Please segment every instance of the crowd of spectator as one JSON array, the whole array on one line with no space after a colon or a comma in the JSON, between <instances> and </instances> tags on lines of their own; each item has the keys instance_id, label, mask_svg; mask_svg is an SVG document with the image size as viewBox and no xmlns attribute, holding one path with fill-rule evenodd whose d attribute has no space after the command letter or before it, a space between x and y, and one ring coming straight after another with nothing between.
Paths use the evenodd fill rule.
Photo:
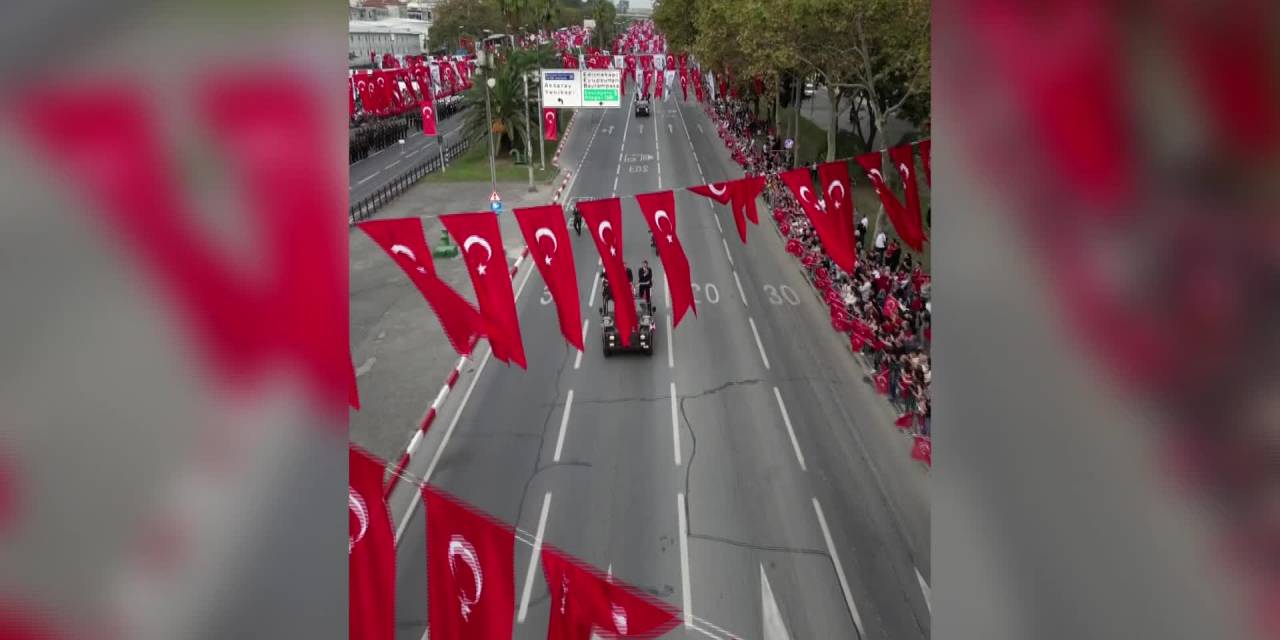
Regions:
<instances>
[{"instance_id":1,"label":"crowd of spectator","mask_svg":"<svg viewBox=\"0 0 1280 640\"><path fill-rule=\"evenodd\" d=\"M362 114L352 121L349 131L349 163L355 163L403 139L412 132L421 130L421 113L414 109L400 115L380 117ZM461 110L462 102L457 96L436 101L437 122L441 122Z\"/></svg>"},{"instance_id":2,"label":"crowd of spectator","mask_svg":"<svg viewBox=\"0 0 1280 640\"><path fill-rule=\"evenodd\" d=\"M741 103L721 100L710 111L733 158L750 174L767 176L764 196L780 232L786 239L786 250L800 260L809 278L830 308L833 328L849 337L852 350L862 355L872 367L874 385L900 413L896 426L927 438L930 434L931 402L930 396L931 366L929 347L931 340L931 280L917 256L913 256L889 232L887 220L868 243L868 216L862 215L855 225L856 265L852 273L846 273L831 260L799 204L778 177L778 172L790 168L788 154L777 145L776 136Z\"/></svg>"}]
</instances>

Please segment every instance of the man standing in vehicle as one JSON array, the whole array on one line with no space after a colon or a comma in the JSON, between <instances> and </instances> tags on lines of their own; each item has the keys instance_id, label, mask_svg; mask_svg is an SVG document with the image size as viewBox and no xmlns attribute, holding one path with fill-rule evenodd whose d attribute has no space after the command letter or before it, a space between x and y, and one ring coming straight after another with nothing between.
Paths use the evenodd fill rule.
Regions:
<instances>
[{"instance_id":1,"label":"man standing in vehicle","mask_svg":"<svg viewBox=\"0 0 1280 640\"><path fill-rule=\"evenodd\" d=\"M645 301L646 305L651 306L651 291L653 274L646 259L638 271L638 282L639 294Z\"/></svg>"}]
</instances>

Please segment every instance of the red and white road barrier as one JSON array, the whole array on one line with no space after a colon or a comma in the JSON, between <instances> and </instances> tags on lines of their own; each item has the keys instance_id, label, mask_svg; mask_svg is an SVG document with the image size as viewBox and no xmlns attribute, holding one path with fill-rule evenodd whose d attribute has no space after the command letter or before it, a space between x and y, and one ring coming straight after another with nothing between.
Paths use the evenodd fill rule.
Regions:
<instances>
[{"instance_id":1,"label":"red and white road barrier","mask_svg":"<svg viewBox=\"0 0 1280 640\"><path fill-rule=\"evenodd\" d=\"M451 390L458 382L461 372L469 357L465 355L460 357L435 398L420 421L418 429L414 433L405 451L400 457L390 478L384 488L384 498L388 498L401 479L404 478L404 471L411 460L416 449L423 437L438 415L439 409ZM514 279L523 261L528 255L527 245L522 251L520 256L511 267L510 276ZM471 351L477 346L478 340L474 340L471 345Z\"/></svg>"},{"instance_id":2,"label":"red and white road barrier","mask_svg":"<svg viewBox=\"0 0 1280 640\"><path fill-rule=\"evenodd\" d=\"M553 202L558 202L561 194L566 187L572 175L572 172L568 172L562 180L560 184L554 193L552 198Z\"/></svg>"}]
</instances>

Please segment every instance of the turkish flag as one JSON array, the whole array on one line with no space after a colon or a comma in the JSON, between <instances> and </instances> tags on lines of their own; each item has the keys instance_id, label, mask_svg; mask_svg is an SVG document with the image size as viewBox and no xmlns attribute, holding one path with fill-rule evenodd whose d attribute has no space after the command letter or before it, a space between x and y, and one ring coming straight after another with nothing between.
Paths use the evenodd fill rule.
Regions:
<instances>
[{"instance_id":1,"label":"turkish flag","mask_svg":"<svg viewBox=\"0 0 1280 640\"><path fill-rule=\"evenodd\" d=\"M931 467L931 437L920 435L915 435L911 452L911 458L924 462Z\"/></svg>"},{"instance_id":2,"label":"turkish flag","mask_svg":"<svg viewBox=\"0 0 1280 640\"><path fill-rule=\"evenodd\" d=\"M650 90L653 77L653 71L646 67L643 71L643 86L642 95L646 96L650 94Z\"/></svg>"},{"instance_id":3,"label":"turkish flag","mask_svg":"<svg viewBox=\"0 0 1280 640\"><path fill-rule=\"evenodd\" d=\"M358 226L376 243L405 271L435 313L449 341L459 355L470 355L477 337L483 334L483 324L478 311L466 300L438 277L435 271L425 239L421 220L417 218L398 218L362 222Z\"/></svg>"},{"instance_id":4,"label":"turkish flag","mask_svg":"<svg viewBox=\"0 0 1280 640\"><path fill-rule=\"evenodd\" d=\"M899 309L901 305L896 298L891 295L886 297L883 306L883 314L887 319L892 320L896 319Z\"/></svg>"},{"instance_id":5,"label":"turkish flag","mask_svg":"<svg viewBox=\"0 0 1280 640\"><path fill-rule=\"evenodd\" d=\"M554 141L558 139L558 111L554 108L544 108L542 114L544 126L544 139L548 141Z\"/></svg>"},{"instance_id":6,"label":"turkish flag","mask_svg":"<svg viewBox=\"0 0 1280 640\"><path fill-rule=\"evenodd\" d=\"M475 290L484 328L495 357L509 364L513 362L522 368L527 368L512 286L499 226L496 214L490 212L443 214L439 220L461 248Z\"/></svg>"},{"instance_id":7,"label":"turkish flag","mask_svg":"<svg viewBox=\"0 0 1280 640\"><path fill-rule=\"evenodd\" d=\"M562 208L559 204L514 209L514 213L532 258L556 304L561 331L568 342L580 351L584 350L581 323L581 310L574 258Z\"/></svg>"},{"instance_id":8,"label":"turkish flag","mask_svg":"<svg viewBox=\"0 0 1280 640\"><path fill-rule=\"evenodd\" d=\"M920 228L919 216L913 221L906 207L899 201L894 193L888 187L880 170L881 156L880 152L870 152L856 157L857 162L861 165L871 182L885 209L886 213L898 234L907 245L918 251L923 248L923 234Z\"/></svg>"},{"instance_id":9,"label":"turkish flag","mask_svg":"<svg viewBox=\"0 0 1280 640\"><path fill-rule=\"evenodd\" d=\"M514 550L515 538L513 529L475 510L435 487L428 485L422 491L426 509L426 539L429 635L438 640L468 639L489 640L507 640L512 637L514 606Z\"/></svg>"},{"instance_id":10,"label":"turkish flag","mask_svg":"<svg viewBox=\"0 0 1280 640\"><path fill-rule=\"evenodd\" d=\"M666 69L674 69L676 65L675 62L675 55L668 54L665 59L665 65Z\"/></svg>"},{"instance_id":11,"label":"turkish flag","mask_svg":"<svg viewBox=\"0 0 1280 640\"><path fill-rule=\"evenodd\" d=\"M621 217L621 204L618 198L605 199L580 202L578 206L590 231L602 261L614 303L616 323L623 345L629 346L632 332L637 322L634 298L626 273L622 252Z\"/></svg>"},{"instance_id":12,"label":"turkish flag","mask_svg":"<svg viewBox=\"0 0 1280 640\"><path fill-rule=\"evenodd\" d=\"M383 490L384 463L353 444L349 444L349 638L365 640L390 640L394 638L395 616L395 545L390 516Z\"/></svg>"},{"instance_id":13,"label":"turkish flag","mask_svg":"<svg viewBox=\"0 0 1280 640\"><path fill-rule=\"evenodd\" d=\"M799 202L815 229L826 252L839 267L847 273L853 273L855 259L852 246L853 240L853 231L851 223L846 231L843 227L835 212L830 210L825 202L819 200L813 188L808 168L801 167L779 174L783 181ZM833 192L848 201L847 172L845 182L835 181L831 183Z\"/></svg>"},{"instance_id":14,"label":"turkish flag","mask_svg":"<svg viewBox=\"0 0 1280 640\"><path fill-rule=\"evenodd\" d=\"M437 135L437 125L435 109L434 105L429 102L421 106L422 124L422 129L423 135L429 136L433 136Z\"/></svg>"},{"instance_id":15,"label":"turkish flag","mask_svg":"<svg viewBox=\"0 0 1280 640\"><path fill-rule=\"evenodd\" d=\"M914 174L914 158L911 144L903 144L889 150L889 155L903 181L906 198L906 210L908 221L913 226L912 237L913 242L904 237L904 242L906 242L918 251L922 249L924 237L923 220L918 184Z\"/></svg>"},{"instance_id":16,"label":"turkish flag","mask_svg":"<svg viewBox=\"0 0 1280 640\"><path fill-rule=\"evenodd\" d=\"M657 99L663 99L664 86L666 81L666 71L655 71L656 79L656 83L654 89L654 97Z\"/></svg>"},{"instance_id":17,"label":"turkish flag","mask_svg":"<svg viewBox=\"0 0 1280 640\"><path fill-rule=\"evenodd\" d=\"M680 82L682 93L682 100L688 102L688 70L681 66L680 73Z\"/></svg>"},{"instance_id":18,"label":"turkish flag","mask_svg":"<svg viewBox=\"0 0 1280 640\"><path fill-rule=\"evenodd\" d=\"M691 274L688 259L677 234L675 200L672 190L654 193L637 194L636 199L654 240L660 258L666 273L667 285L671 295L673 310L673 326L678 326L687 309L693 309L696 317L697 313L692 290Z\"/></svg>"},{"instance_id":19,"label":"turkish flag","mask_svg":"<svg viewBox=\"0 0 1280 640\"><path fill-rule=\"evenodd\" d=\"M700 103L705 102L705 93L704 80L698 68L694 66L693 79L697 99Z\"/></svg>"},{"instance_id":20,"label":"turkish flag","mask_svg":"<svg viewBox=\"0 0 1280 640\"><path fill-rule=\"evenodd\" d=\"M673 629L679 622L678 613L668 605L630 586L603 575L593 568L550 546L544 545L541 556L543 571L551 598L547 638L551 640L589 640L593 633L602 637L617 638L655 638Z\"/></svg>"},{"instance_id":21,"label":"turkish flag","mask_svg":"<svg viewBox=\"0 0 1280 640\"><path fill-rule=\"evenodd\" d=\"M712 199L721 204L728 204L733 200L736 188L736 181L726 181L728 182L713 183L689 187L687 189L692 192ZM746 218L742 216L743 210L737 207L731 207L741 240L745 244L746 232Z\"/></svg>"},{"instance_id":22,"label":"turkish flag","mask_svg":"<svg viewBox=\"0 0 1280 640\"><path fill-rule=\"evenodd\" d=\"M835 262L847 273L853 273L856 261L854 218L854 204L852 199L851 184L847 162L842 160L819 164L818 169L818 178L827 207L824 211L825 222L832 240L830 245L824 237L823 241Z\"/></svg>"},{"instance_id":23,"label":"turkish flag","mask_svg":"<svg viewBox=\"0 0 1280 640\"><path fill-rule=\"evenodd\" d=\"M888 394L889 390L889 372L887 367L883 367L873 376L873 381L876 391L882 395Z\"/></svg>"},{"instance_id":24,"label":"turkish flag","mask_svg":"<svg viewBox=\"0 0 1280 640\"><path fill-rule=\"evenodd\" d=\"M912 427L915 421L915 414L911 412L906 412L897 418L894 423L897 427L906 429Z\"/></svg>"},{"instance_id":25,"label":"turkish flag","mask_svg":"<svg viewBox=\"0 0 1280 640\"><path fill-rule=\"evenodd\" d=\"M734 211L735 220L739 225L739 232L741 241L746 244L745 225L740 221L745 220L758 225L759 221L756 203L756 199L764 189L766 179L762 176L748 176L731 183L732 206Z\"/></svg>"},{"instance_id":26,"label":"turkish flag","mask_svg":"<svg viewBox=\"0 0 1280 640\"><path fill-rule=\"evenodd\" d=\"M927 139L919 142L919 149L923 168L925 173L927 184L931 185L931 140Z\"/></svg>"}]
</instances>

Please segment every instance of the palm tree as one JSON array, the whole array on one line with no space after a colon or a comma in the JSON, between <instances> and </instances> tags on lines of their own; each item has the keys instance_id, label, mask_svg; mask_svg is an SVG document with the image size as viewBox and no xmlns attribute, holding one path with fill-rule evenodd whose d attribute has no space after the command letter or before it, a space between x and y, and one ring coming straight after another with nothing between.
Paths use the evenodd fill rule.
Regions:
<instances>
[{"instance_id":1,"label":"palm tree","mask_svg":"<svg viewBox=\"0 0 1280 640\"><path fill-rule=\"evenodd\" d=\"M537 125L541 115L533 112L537 105L532 99L526 106L523 75L550 64L556 56L550 45L535 49L513 50L497 60L495 66L490 70L496 86L489 90L491 122L486 122L484 77L478 75L475 85L464 97L469 115L465 125L471 135L483 135L491 128L497 142L496 154L509 153L513 149L523 149L526 135L536 135L536 130L527 133L525 108L531 109L528 115L530 125ZM534 82L530 86L530 97L536 96L537 86Z\"/></svg>"}]
</instances>

